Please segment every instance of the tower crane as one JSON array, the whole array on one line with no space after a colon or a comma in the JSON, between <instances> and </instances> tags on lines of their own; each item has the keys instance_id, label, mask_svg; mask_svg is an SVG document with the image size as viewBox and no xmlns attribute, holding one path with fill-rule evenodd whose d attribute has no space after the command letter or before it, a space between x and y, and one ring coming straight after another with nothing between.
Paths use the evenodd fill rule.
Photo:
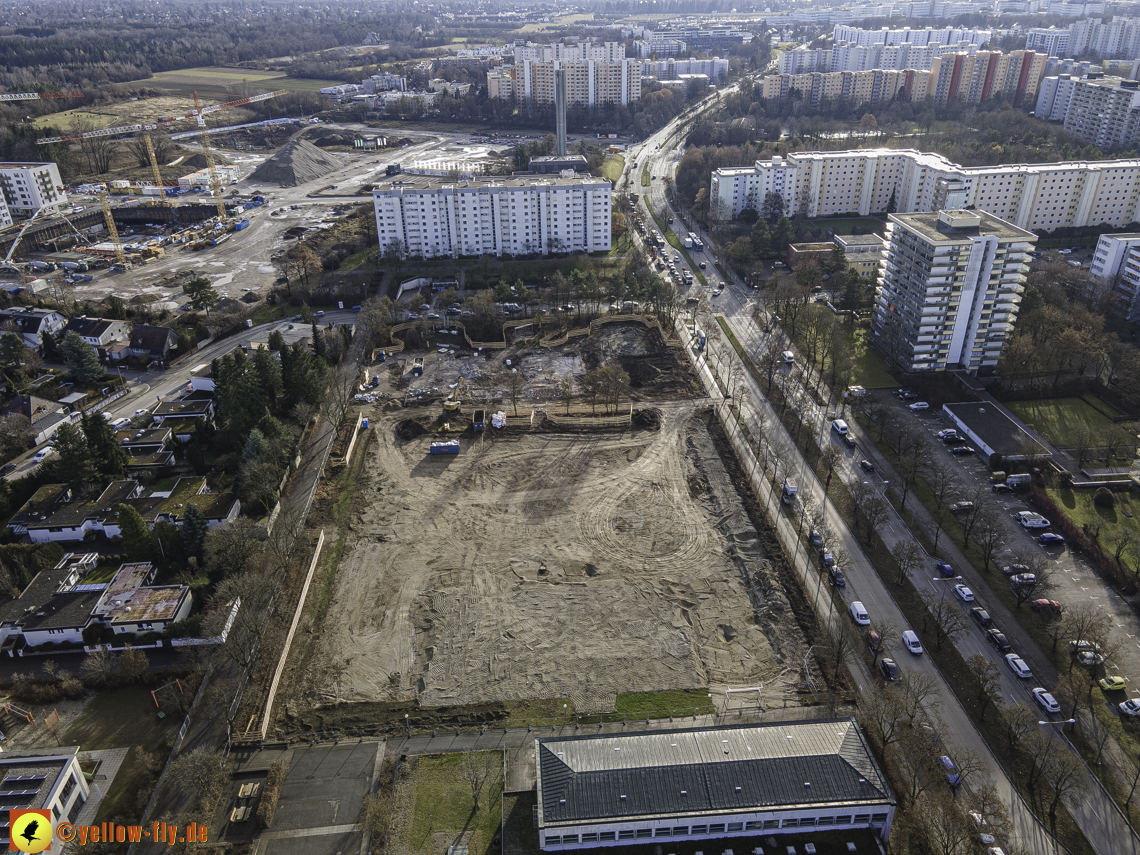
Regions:
<instances>
[{"instance_id":1,"label":"tower crane","mask_svg":"<svg viewBox=\"0 0 1140 855\"><path fill-rule=\"evenodd\" d=\"M125 257L117 228L114 222L111 208L106 191L99 192L99 200L106 226L114 247L116 263L122 265L125 261Z\"/></svg>"},{"instance_id":2,"label":"tower crane","mask_svg":"<svg viewBox=\"0 0 1140 855\"><path fill-rule=\"evenodd\" d=\"M18 93L0 93L0 102L22 101L29 100L64 99L80 99L85 97L83 93L79 91L68 91L66 92Z\"/></svg>"},{"instance_id":3,"label":"tower crane","mask_svg":"<svg viewBox=\"0 0 1140 855\"><path fill-rule=\"evenodd\" d=\"M204 116L199 106L196 90L193 94L197 114L196 119L202 130L201 137L203 149L207 164L209 185L217 207L219 221L224 221L227 215L221 183L218 176L210 139L208 127Z\"/></svg>"},{"instance_id":4,"label":"tower crane","mask_svg":"<svg viewBox=\"0 0 1140 855\"><path fill-rule=\"evenodd\" d=\"M156 185L158 189L161 204L166 204L166 197L165 188L157 160L151 136L149 131L143 131L143 137Z\"/></svg>"}]
</instances>

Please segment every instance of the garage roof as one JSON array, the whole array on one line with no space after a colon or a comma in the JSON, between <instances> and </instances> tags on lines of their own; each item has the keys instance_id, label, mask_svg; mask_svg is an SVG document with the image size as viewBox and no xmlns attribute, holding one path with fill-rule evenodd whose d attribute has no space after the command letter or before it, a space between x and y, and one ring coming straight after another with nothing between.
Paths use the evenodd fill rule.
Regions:
<instances>
[{"instance_id":1,"label":"garage roof","mask_svg":"<svg viewBox=\"0 0 1140 855\"><path fill-rule=\"evenodd\" d=\"M621 818L770 809L783 806L797 808L820 804L894 801L890 790L853 719L733 727L543 739L537 740L540 825Z\"/></svg>"}]
</instances>

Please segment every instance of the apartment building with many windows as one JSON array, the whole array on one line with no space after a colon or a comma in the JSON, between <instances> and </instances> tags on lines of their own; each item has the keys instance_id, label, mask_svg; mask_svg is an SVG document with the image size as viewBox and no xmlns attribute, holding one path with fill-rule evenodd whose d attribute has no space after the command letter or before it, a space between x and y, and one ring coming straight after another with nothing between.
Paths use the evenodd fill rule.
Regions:
<instances>
[{"instance_id":1,"label":"apartment building with many windows","mask_svg":"<svg viewBox=\"0 0 1140 855\"><path fill-rule=\"evenodd\" d=\"M1103 285L1107 285L1124 300L1127 320L1134 323L1140 320L1140 234L1118 234L1101 235L1093 256L1090 273L1093 280Z\"/></svg>"},{"instance_id":2,"label":"apartment building with many windows","mask_svg":"<svg viewBox=\"0 0 1140 855\"><path fill-rule=\"evenodd\" d=\"M46 205L54 203L66 203L67 197L57 166L54 162L39 163L27 162L0 162L0 189L9 212L14 216L31 216Z\"/></svg>"},{"instance_id":3,"label":"apartment building with many windows","mask_svg":"<svg viewBox=\"0 0 1140 855\"><path fill-rule=\"evenodd\" d=\"M801 152L744 167L715 170L710 181L710 214L716 220L732 219L755 202L754 187L781 182L788 215L800 213L812 217L898 212L931 212L940 204L940 187L954 184L956 206L982 209L1023 229L1050 231L1059 228L1093 226L1123 227L1140 220L1140 159L962 167L937 154L901 149L866 149L841 151Z\"/></svg>"},{"instance_id":4,"label":"apartment building with many windows","mask_svg":"<svg viewBox=\"0 0 1140 855\"><path fill-rule=\"evenodd\" d=\"M373 197L381 255L396 253L427 258L490 255L519 255L608 251L611 246L611 184L607 179L566 177L493 179L454 182L435 180L398 181L373 190Z\"/></svg>"},{"instance_id":5,"label":"apartment building with many windows","mask_svg":"<svg viewBox=\"0 0 1140 855\"><path fill-rule=\"evenodd\" d=\"M961 367L973 374L997 365L1004 345L1016 323L1029 259L1036 235L983 211L945 210L934 213L890 215L887 230L887 245L877 291L872 326L873 342L897 365L905 371L942 371Z\"/></svg>"}]
</instances>

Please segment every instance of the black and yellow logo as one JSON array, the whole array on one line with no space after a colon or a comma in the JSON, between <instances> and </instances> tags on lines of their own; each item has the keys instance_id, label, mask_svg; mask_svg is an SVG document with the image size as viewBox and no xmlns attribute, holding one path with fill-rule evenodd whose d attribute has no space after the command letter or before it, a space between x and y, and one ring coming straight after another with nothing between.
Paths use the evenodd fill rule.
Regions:
<instances>
[{"instance_id":1,"label":"black and yellow logo","mask_svg":"<svg viewBox=\"0 0 1140 855\"><path fill-rule=\"evenodd\" d=\"M9 851L18 851L28 853L40 853L50 848L52 840L52 827L50 810L12 809L9 813L9 832L10 836Z\"/></svg>"}]
</instances>

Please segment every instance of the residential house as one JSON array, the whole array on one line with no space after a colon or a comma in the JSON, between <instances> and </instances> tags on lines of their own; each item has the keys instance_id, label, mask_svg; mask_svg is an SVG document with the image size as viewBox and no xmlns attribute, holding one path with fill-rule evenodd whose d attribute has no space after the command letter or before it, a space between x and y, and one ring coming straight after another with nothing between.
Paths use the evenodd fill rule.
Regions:
<instances>
[{"instance_id":1,"label":"residential house","mask_svg":"<svg viewBox=\"0 0 1140 855\"><path fill-rule=\"evenodd\" d=\"M152 529L159 520L181 525L187 507L193 504L204 514L211 528L237 518L241 504L230 491L221 493L210 491L205 477L179 478L170 491L150 491L134 480L113 481L95 500L75 501L67 485L58 484L41 487L9 521L8 528L16 535L25 535L33 542L67 542L82 541L89 535L113 539L121 536L117 518L117 508L121 503L133 507Z\"/></svg>"},{"instance_id":2,"label":"residential house","mask_svg":"<svg viewBox=\"0 0 1140 855\"><path fill-rule=\"evenodd\" d=\"M173 437L172 430L167 426L136 431L132 430L118 431L116 435L120 446L128 456L126 467L128 474L135 475L142 472L154 472L174 465L174 454L169 449Z\"/></svg>"},{"instance_id":3,"label":"residential house","mask_svg":"<svg viewBox=\"0 0 1140 855\"><path fill-rule=\"evenodd\" d=\"M165 362L171 350L177 348L178 338L174 331L167 327L143 325L135 325L130 337L128 355L140 357L147 357L159 362Z\"/></svg>"},{"instance_id":4,"label":"residential house","mask_svg":"<svg viewBox=\"0 0 1140 855\"><path fill-rule=\"evenodd\" d=\"M83 341L95 348L102 349L115 342L124 341L130 339L132 324L128 321L94 318L89 318L85 315L69 319L63 330L63 336L72 331L77 333Z\"/></svg>"},{"instance_id":5,"label":"residential house","mask_svg":"<svg viewBox=\"0 0 1140 855\"><path fill-rule=\"evenodd\" d=\"M82 414L78 412L68 412L68 406L32 395L18 394L4 411L4 415L21 415L28 418L35 433L34 441L37 445L48 441L65 422L76 423Z\"/></svg>"},{"instance_id":6,"label":"residential house","mask_svg":"<svg viewBox=\"0 0 1140 855\"><path fill-rule=\"evenodd\" d=\"M157 569L149 562L136 562L122 565L108 584L91 613L91 619L109 626L114 634L160 632L168 625L189 616L192 605L192 594L186 585L152 585Z\"/></svg>"},{"instance_id":7,"label":"residential house","mask_svg":"<svg viewBox=\"0 0 1140 855\"><path fill-rule=\"evenodd\" d=\"M61 313L51 310L28 307L12 307L0 310L0 330L6 331L10 329L20 335L28 348L40 349L43 344L43 334L47 333L57 338L68 320Z\"/></svg>"},{"instance_id":8,"label":"residential house","mask_svg":"<svg viewBox=\"0 0 1140 855\"><path fill-rule=\"evenodd\" d=\"M177 401L160 403L153 412L152 416L155 425L162 425L165 420L173 418L180 419L191 418L209 420L213 420L215 409L214 400L212 396L205 398L188 397Z\"/></svg>"}]
</instances>

